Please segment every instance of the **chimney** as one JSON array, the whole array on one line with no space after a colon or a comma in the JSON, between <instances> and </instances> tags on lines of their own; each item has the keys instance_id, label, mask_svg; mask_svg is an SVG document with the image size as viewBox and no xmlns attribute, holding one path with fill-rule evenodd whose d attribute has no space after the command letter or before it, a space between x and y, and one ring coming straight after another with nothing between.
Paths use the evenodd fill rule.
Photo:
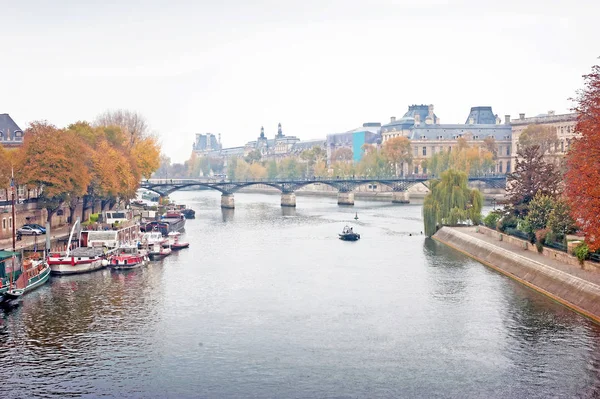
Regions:
<instances>
[{"instance_id":1,"label":"chimney","mask_svg":"<svg viewBox=\"0 0 600 399\"><path fill-rule=\"evenodd\" d=\"M522 120L526 119L525 118L525 113L520 113L519 115L519 119Z\"/></svg>"},{"instance_id":2,"label":"chimney","mask_svg":"<svg viewBox=\"0 0 600 399\"><path fill-rule=\"evenodd\" d=\"M415 113L414 117L415 123L415 125L419 125L421 121L420 120L420 114L416 113Z\"/></svg>"},{"instance_id":3,"label":"chimney","mask_svg":"<svg viewBox=\"0 0 600 399\"><path fill-rule=\"evenodd\" d=\"M504 124L509 125L510 123L510 115L505 115L505 119Z\"/></svg>"},{"instance_id":4,"label":"chimney","mask_svg":"<svg viewBox=\"0 0 600 399\"><path fill-rule=\"evenodd\" d=\"M392 116L391 119L390 123L392 123L396 121L396 117L394 116Z\"/></svg>"},{"instance_id":5,"label":"chimney","mask_svg":"<svg viewBox=\"0 0 600 399\"><path fill-rule=\"evenodd\" d=\"M495 115L496 123L497 124L501 124L501 120L497 114Z\"/></svg>"},{"instance_id":6,"label":"chimney","mask_svg":"<svg viewBox=\"0 0 600 399\"><path fill-rule=\"evenodd\" d=\"M434 112L433 114L434 106L435 105L431 104L429 105L428 106L428 117L432 119L433 121Z\"/></svg>"}]
</instances>

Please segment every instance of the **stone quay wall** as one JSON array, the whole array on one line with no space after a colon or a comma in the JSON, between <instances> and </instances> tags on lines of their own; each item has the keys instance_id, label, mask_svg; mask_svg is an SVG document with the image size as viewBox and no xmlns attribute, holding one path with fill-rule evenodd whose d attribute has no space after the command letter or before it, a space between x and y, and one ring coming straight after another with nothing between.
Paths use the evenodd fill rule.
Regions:
<instances>
[{"instance_id":1,"label":"stone quay wall","mask_svg":"<svg viewBox=\"0 0 600 399\"><path fill-rule=\"evenodd\" d=\"M556 267L552 267L541 261L534 260L532 256L526 256L518 253L526 248L519 249L517 242L513 249L508 249L490 240L480 239L476 237L481 233L469 234L460 228L442 227L432 238L451 247L503 274L539 292L600 323L600 286L597 282L599 276L591 272L594 278L583 278ZM501 241L505 239L506 235L502 235ZM507 240L514 238L510 236Z\"/></svg>"}]
</instances>

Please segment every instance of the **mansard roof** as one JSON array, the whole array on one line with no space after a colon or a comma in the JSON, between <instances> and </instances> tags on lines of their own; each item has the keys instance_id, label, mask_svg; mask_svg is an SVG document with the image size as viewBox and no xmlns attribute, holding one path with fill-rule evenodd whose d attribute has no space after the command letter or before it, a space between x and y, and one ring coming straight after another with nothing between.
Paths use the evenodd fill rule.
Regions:
<instances>
[{"instance_id":1,"label":"mansard roof","mask_svg":"<svg viewBox=\"0 0 600 399\"><path fill-rule=\"evenodd\" d=\"M497 115L494 114L491 106L475 106L477 107L472 107L465 123L469 125L471 117L473 120L473 124L496 124Z\"/></svg>"},{"instance_id":2,"label":"mansard roof","mask_svg":"<svg viewBox=\"0 0 600 399\"><path fill-rule=\"evenodd\" d=\"M0 114L0 142L9 144L13 143L19 145L23 142L23 131L14 121L8 114L4 113L5 114Z\"/></svg>"}]
</instances>

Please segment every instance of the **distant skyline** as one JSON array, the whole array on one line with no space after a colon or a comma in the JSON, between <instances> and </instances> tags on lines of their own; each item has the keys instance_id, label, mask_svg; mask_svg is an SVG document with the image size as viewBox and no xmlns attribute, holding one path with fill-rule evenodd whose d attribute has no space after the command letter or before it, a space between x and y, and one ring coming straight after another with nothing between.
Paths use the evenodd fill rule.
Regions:
<instances>
[{"instance_id":1,"label":"distant skyline","mask_svg":"<svg viewBox=\"0 0 600 399\"><path fill-rule=\"evenodd\" d=\"M600 61L596 16L600 14L600 1L505 1L501 2L424 0L394 1L311 0L299 1L138 1L126 0L110 4L86 0L25 0L17 2L2 1L0 113L8 113L23 130L32 120L47 120L61 128L78 120L91 120L108 109L126 109L142 113L161 140L163 151L174 162L184 162L190 155L196 133L220 133L224 147L240 146L258 137L262 125L268 137L276 135L278 123L282 123L284 133L305 140L323 138L328 134L347 131L368 122L388 123L391 116L401 117L411 104L433 104L442 123L464 123L471 106L490 106L503 120L505 114L531 116L553 110L557 113L568 113L573 104L569 100L583 84L582 76Z\"/></svg>"}]
</instances>

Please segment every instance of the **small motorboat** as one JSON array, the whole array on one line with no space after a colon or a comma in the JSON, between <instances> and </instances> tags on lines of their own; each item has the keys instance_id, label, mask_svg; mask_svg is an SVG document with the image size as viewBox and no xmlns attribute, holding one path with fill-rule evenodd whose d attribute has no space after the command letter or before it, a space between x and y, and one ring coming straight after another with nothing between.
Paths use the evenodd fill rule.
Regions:
<instances>
[{"instance_id":1,"label":"small motorboat","mask_svg":"<svg viewBox=\"0 0 600 399\"><path fill-rule=\"evenodd\" d=\"M168 241L163 242L163 247L169 247L173 250L178 250L182 249L190 247L189 246L189 242L185 242L179 241L179 240L181 233L177 232L170 232L168 235Z\"/></svg>"},{"instance_id":2,"label":"small motorboat","mask_svg":"<svg viewBox=\"0 0 600 399\"><path fill-rule=\"evenodd\" d=\"M360 239L360 234L354 232L352 227L346 226L345 226L341 234L339 234L339 238L342 240L349 241L356 241Z\"/></svg>"}]
</instances>

